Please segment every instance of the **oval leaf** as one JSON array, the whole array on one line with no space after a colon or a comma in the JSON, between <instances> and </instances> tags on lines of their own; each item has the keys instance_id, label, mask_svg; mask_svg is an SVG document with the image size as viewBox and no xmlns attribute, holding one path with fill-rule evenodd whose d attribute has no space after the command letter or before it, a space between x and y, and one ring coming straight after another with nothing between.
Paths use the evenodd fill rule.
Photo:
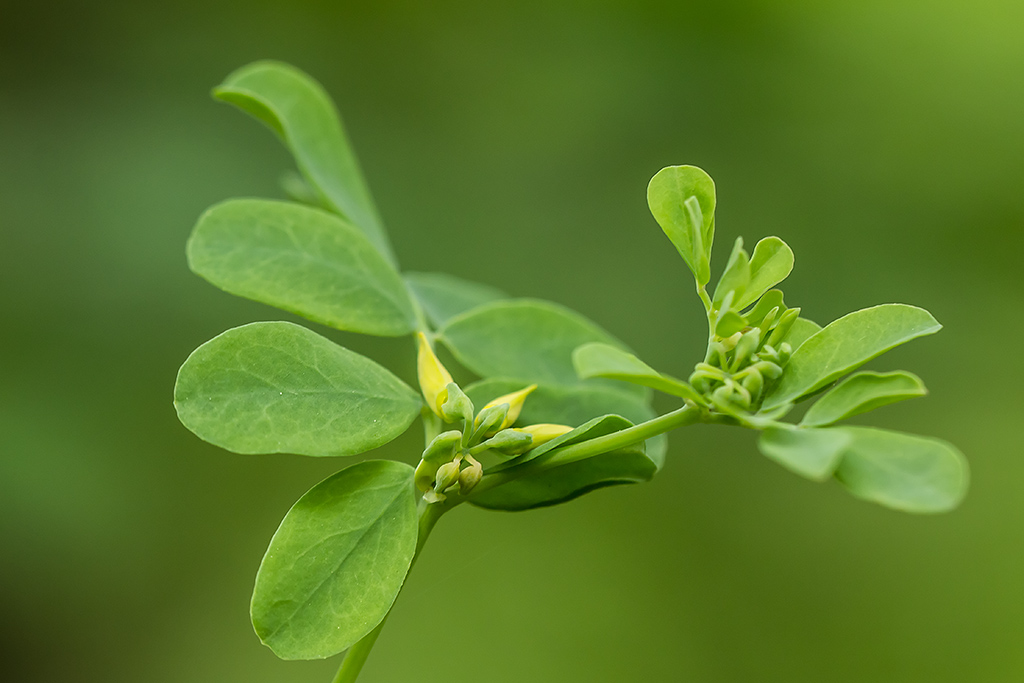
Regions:
<instances>
[{"instance_id":1,"label":"oval leaf","mask_svg":"<svg viewBox=\"0 0 1024 683\"><path fill-rule=\"evenodd\" d=\"M405 280L421 305L430 322L436 327L440 327L453 317L489 302L507 298L506 294L496 288L462 279L445 273L425 273L412 272L404 274Z\"/></svg>"},{"instance_id":2,"label":"oval leaf","mask_svg":"<svg viewBox=\"0 0 1024 683\"><path fill-rule=\"evenodd\" d=\"M213 93L216 98L234 105L266 124L279 135L293 155L300 170L330 205L360 229L379 252L391 263L395 263L384 228L338 114L329 96L318 82L303 72L287 64L271 61L259 61L232 72Z\"/></svg>"},{"instance_id":3,"label":"oval leaf","mask_svg":"<svg viewBox=\"0 0 1024 683\"><path fill-rule=\"evenodd\" d=\"M693 273L699 286L705 286L710 280L710 257L714 235L715 187L713 181L709 175L697 167L684 165L667 167L658 172L649 183L647 194L650 211L662 229L672 242ZM696 206L687 203L690 198L696 198Z\"/></svg>"},{"instance_id":4,"label":"oval leaf","mask_svg":"<svg viewBox=\"0 0 1024 683\"><path fill-rule=\"evenodd\" d=\"M921 513L943 512L955 508L966 494L969 480L969 471L966 459L954 446L943 441L879 429L855 427L839 428L851 435L852 439L835 474L836 479L855 496L899 510Z\"/></svg>"},{"instance_id":5,"label":"oval leaf","mask_svg":"<svg viewBox=\"0 0 1024 683\"><path fill-rule=\"evenodd\" d=\"M351 646L378 625L390 609L401 588L415 552L418 529L412 467L401 462L368 460L348 467L312 488L290 509L275 534L258 571L251 603L251 620L260 640L283 659L317 659L332 656Z\"/></svg>"},{"instance_id":6,"label":"oval leaf","mask_svg":"<svg viewBox=\"0 0 1024 683\"><path fill-rule=\"evenodd\" d=\"M738 309L744 308L755 301L777 284L781 282L791 273L794 263L794 256L790 247L783 240L773 236L764 238L758 242L750 259L749 269L750 273L749 282L733 306Z\"/></svg>"},{"instance_id":7,"label":"oval leaf","mask_svg":"<svg viewBox=\"0 0 1024 683\"><path fill-rule=\"evenodd\" d=\"M897 401L926 395L927 391L919 377L903 370L887 373L863 372L855 374L837 385L816 402L808 411L800 423L805 426L825 426Z\"/></svg>"},{"instance_id":8,"label":"oval leaf","mask_svg":"<svg viewBox=\"0 0 1024 683\"><path fill-rule=\"evenodd\" d=\"M175 387L175 405L180 422L202 439L237 453L293 453L314 456L355 455L385 444L405 431L421 410L420 396L385 368L302 327L286 322L254 323L226 331L195 350L180 369Z\"/></svg>"},{"instance_id":9,"label":"oval leaf","mask_svg":"<svg viewBox=\"0 0 1024 683\"><path fill-rule=\"evenodd\" d=\"M415 327L415 316L409 295L401 278L359 231L342 219L325 211L295 203L265 200L237 199L215 205L201 216L190 237L187 248L189 264L193 271L225 291L275 306L338 329L384 336L398 336L410 333Z\"/></svg>"},{"instance_id":10,"label":"oval leaf","mask_svg":"<svg viewBox=\"0 0 1024 683\"><path fill-rule=\"evenodd\" d=\"M573 354L573 363L579 377L585 379L596 377L619 380L652 388L668 394L702 403L703 399L694 389L684 382L661 374L633 355L611 345L595 342L578 347Z\"/></svg>"},{"instance_id":11,"label":"oval leaf","mask_svg":"<svg viewBox=\"0 0 1024 683\"><path fill-rule=\"evenodd\" d=\"M841 459L844 449L852 442L852 437L843 431L834 429L803 429L788 427L769 427L762 432L758 445L759 449L764 455L796 473L816 481L823 481L833 474Z\"/></svg>"},{"instance_id":12,"label":"oval leaf","mask_svg":"<svg viewBox=\"0 0 1024 683\"><path fill-rule=\"evenodd\" d=\"M805 341L823 329L820 325L808 319L802 318L797 318L783 339L778 343L789 343L791 347L794 351L800 347Z\"/></svg>"},{"instance_id":13,"label":"oval leaf","mask_svg":"<svg viewBox=\"0 0 1024 683\"><path fill-rule=\"evenodd\" d=\"M771 389L764 403L765 410L787 403L821 388L870 360L898 345L919 337L937 332L942 326L924 309L902 304L885 304L851 313L833 322L803 342L792 355L779 382Z\"/></svg>"},{"instance_id":14,"label":"oval leaf","mask_svg":"<svg viewBox=\"0 0 1024 683\"><path fill-rule=\"evenodd\" d=\"M539 300L518 299L501 301L483 305L450 320L439 333L439 337L464 366L483 377L500 377L534 384L580 385L572 361L572 353L577 347L589 342L601 342L624 349L623 344L586 318L562 306ZM616 390L647 396L646 389L615 383ZM589 380L599 384L601 380Z\"/></svg>"}]
</instances>

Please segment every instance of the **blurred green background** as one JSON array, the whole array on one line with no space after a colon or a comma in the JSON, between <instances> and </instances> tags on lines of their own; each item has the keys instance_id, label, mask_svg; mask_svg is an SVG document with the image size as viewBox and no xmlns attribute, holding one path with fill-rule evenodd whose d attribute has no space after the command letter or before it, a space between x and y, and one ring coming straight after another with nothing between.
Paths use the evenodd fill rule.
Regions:
<instances>
[{"instance_id":1,"label":"blurred green background","mask_svg":"<svg viewBox=\"0 0 1024 683\"><path fill-rule=\"evenodd\" d=\"M673 435L667 468L652 484L598 491L566 506L513 515L461 508L438 527L365 671L363 681L993 682L1024 680L1024 461L1019 451L1024 227L1024 5L1013 0L885 2L435 2L35 2L7 0L0 22L0 679L26 682L329 681L337 662L281 663L254 636L246 614L253 576L276 524L299 494L346 463L289 456L245 457L209 447L178 425L170 400L176 369L193 348L230 326L286 315L219 292L187 271L185 239L203 208L229 196L281 196L276 179L292 162L265 128L207 97L209 89L236 67L264 56L291 61L320 79L336 98L405 268L446 271L574 307L621 337L654 366L684 376L702 349L705 325L686 270L646 210L645 183L664 164L698 163L718 181L718 267L735 236L781 235L797 252L786 300L822 324L852 309L895 300L928 307L947 329L874 362L876 369L906 368L923 375L933 395L872 414L862 422L935 435L956 443L972 461L973 487L961 510L937 517L910 517L854 500L836 486L807 483L758 456L750 433L700 426ZM409 342L325 333L411 377ZM373 456L415 460L418 436L413 431Z\"/></svg>"}]
</instances>

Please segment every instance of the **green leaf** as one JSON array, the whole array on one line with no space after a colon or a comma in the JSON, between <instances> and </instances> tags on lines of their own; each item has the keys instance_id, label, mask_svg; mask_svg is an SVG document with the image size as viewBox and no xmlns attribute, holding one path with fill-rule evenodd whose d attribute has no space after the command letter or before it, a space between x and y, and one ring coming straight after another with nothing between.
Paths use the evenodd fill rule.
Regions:
<instances>
[{"instance_id":1,"label":"green leaf","mask_svg":"<svg viewBox=\"0 0 1024 683\"><path fill-rule=\"evenodd\" d=\"M770 390L763 406L766 410L814 392L870 360L898 345L919 337L937 332L942 326L924 309L901 304L885 304L851 313L833 322L806 340L792 355L779 382Z\"/></svg>"},{"instance_id":2,"label":"green leaf","mask_svg":"<svg viewBox=\"0 0 1024 683\"><path fill-rule=\"evenodd\" d=\"M965 495L969 480L969 471L966 459L955 447L945 441L884 430L858 427L839 428L852 436L852 443L846 450L835 476L853 495L892 508L909 512L930 513L947 511L956 507Z\"/></svg>"},{"instance_id":3,"label":"green leaf","mask_svg":"<svg viewBox=\"0 0 1024 683\"><path fill-rule=\"evenodd\" d=\"M470 502L483 508L513 511L519 511L563 503L589 492L606 486L649 481L659 469L660 463L645 454L642 446L633 446L522 477L505 485L491 489L471 498ZM579 428L535 450L541 455L557 447L588 440L632 426L630 421L611 415L592 420ZM526 454L529 459L536 457L534 451Z\"/></svg>"},{"instance_id":4,"label":"green leaf","mask_svg":"<svg viewBox=\"0 0 1024 683\"><path fill-rule=\"evenodd\" d=\"M271 61L259 61L232 72L213 93L216 98L234 105L269 126L282 140L294 156L299 169L330 205L359 228L382 255L394 265L394 260L383 225L334 105L321 85L305 73L287 64Z\"/></svg>"},{"instance_id":5,"label":"green leaf","mask_svg":"<svg viewBox=\"0 0 1024 683\"><path fill-rule=\"evenodd\" d=\"M776 322L787 309L783 300L783 291L776 289L772 289L764 294L751 309L748 310L743 316L749 326L758 326L772 309L777 308L779 309L776 319Z\"/></svg>"},{"instance_id":6,"label":"green leaf","mask_svg":"<svg viewBox=\"0 0 1024 683\"><path fill-rule=\"evenodd\" d=\"M758 446L764 455L796 473L813 480L822 481L831 476L840 462L844 449L852 442L852 437L843 431L835 429L809 429L793 428L788 427L769 427L762 432Z\"/></svg>"},{"instance_id":7,"label":"green leaf","mask_svg":"<svg viewBox=\"0 0 1024 683\"><path fill-rule=\"evenodd\" d=\"M633 447L556 468L540 474L527 476L489 492L481 506L496 509L520 510L556 504L603 486L648 480L663 465L667 448L667 436L661 435L646 441L643 447ZM637 397L600 386L563 387L540 385L525 402L518 424L554 423L571 426L588 424L596 419L606 427L614 423L600 421L610 414L624 417L631 423L645 422L655 416L653 410ZM523 386L515 381L489 379L467 387L466 392L476 404L480 405ZM597 432L588 432L591 439Z\"/></svg>"},{"instance_id":8,"label":"green leaf","mask_svg":"<svg viewBox=\"0 0 1024 683\"><path fill-rule=\"evenodd\" d=\"M583 316L559 305L539 300L516 299L492 302L476 308L449 320L439 333L439 337L465 367L483 377L499 377L518 380L526 384L535 383L573 386L580 384L572 362L572 353L577 347L589 342L600 342L623 348L623 344ZM645 389L625 384L606 382L618 390L641 396L648 395ZM587 380L588 384L603 384L602 380Z\"/></svg>"},{"instance_id":9,"label":"green leaf","mask_svg":"<svg viewBox=\"0 0 1024 683\"><path fill-rule=\"evenodd\" d=\"M740 300L750 281L751 272L749 256L743 248L743 238L737 237L728 262L718 283L715 288L713 299L713 304L716 309L721 307L728 293L733 292L734 296L731 308L737 310L743 307L735 302Z\"/></svg>"},{"instance_id":10,"label":"green leaf","mask_svg":"<svg viewBox=\"0 0 1024 683\"><path fill-rule=\"evenodd\" d=\"M715 328L715 333L718 337L725 338L729 337L741 331L747 327L747 322L744 317L734 311L729 310L717 320Z\"/></svg>"},{"instance_id":11,"label":"green leaf","mask_svg":"<svg viewBox=\"0 0 1024 683\"><path fill-rule=\"evenodd\" d=\"M699 287L704 286L710 281L710 258L714 234L715 188L713 180L702 170L693 166L671 166L661 170L652 179L648 187L648 202L651 213L672 242L693 273ZM689 198L696 198L696 203L688 203Z\"/></svg>"},{"instance_id":12,"label":"green leaf","mask_svg":"<svg viewBox=\"0 0 1024 683\"><path fill-rule=\"evenodd\" d=\"M734 308L741 309L752 303L777 284L783 281L791 273L794 263L794 254L787 244L777 237L766 237L758 242L751 257L749 266L750 274L749 283L742 294L734 303Z\"/></svg>"},{"instance_id":13,"label":"green leaf","mask_svg":"<svg viewBox=\"0 0 1024 683\"><path fill-rule=\"evenodd\" d=\"M416 326L412 303L402 279L361 233L344 220L328 212L295 203L252 199L235 199L213 206L201 216L188 242L187 251L189 263L193 271L228 292L275 306L338 329L382 336L398 336L410 333Z\"/></svg>"},{"instance_id":14,"label":"green leaf","mask_svg":"<svg viewBox=\"0 0 1024 683\"><path fill-rule=\"evenodd\" d=\"M579 377L583 379L601 377L642 385L668 394L702 403L703 399L695 390L683 381L661 374L633 355L613 346L598 342L592 342L578 347L572 354L573 363Z\"/></svg>"},{"instance_id":15,"label":"green leaf","mask_svg":"<svg viewBox=\"0 0 1024 683\"><path fill-rule=\"evenodd\" d=\"M853 375L837 385L815 403L806 414L800 424L806 426L823 426L867 412L888 404L907 399L927 395L923 382L916 375L902 370L888 373L862 372Z\"/></svg>"},{"instance_id":16,"label":"green leaf","mask_svg":"<svg viewBox=\"0 0 1024 683\"><path fill-rule=\"evenodd\" d=\"M387 443L405 431L419 413L422 404L418 394L383 367L300 326L284 322L260 322L228 330L196 349L180 369L175 387L175 405L180 421L200 438L237 453L292 453L315 456L355 455Z\"/></svg>"},{"instance_id":17,"label":"green leaf","mask_svg":"<svg viewBox=\"0 0 1024 683\"><path fill-rule=\"evenodd\" d=\"M798 318L785 336L779 343L789 343L791 347L794 351L800 347L805 341L822 330L821 326L811 320L803 318Z\"/></svg>"},{"instance_id":18,"label":"green leaf","mask_svg":"<svg viewBox=\"0 0 1024 683\"><path fill-rule=\"evenodd\" d=\"M251 603L251 620L261 641L283 659L320 659L342 652L371 631L388 613L402 586L415 552L418 530L412 467L395 461L370 460L352 465L310 489L288 512L274 536L259 568Z\"/></svg>"},{"instance_id":19,"label":"green leaf","mask_svg":"<svg viewBox=\"0 0 1024 683\"><path fill-rule=\"evenodd\" d=\"M409 272L404 275L407 284L420 303L430 322L436 327L441 327L453 317L486 303L507 298L507 294L496 288L469 281L443 273L429 273Z\"/></svg>"}]
</instances>

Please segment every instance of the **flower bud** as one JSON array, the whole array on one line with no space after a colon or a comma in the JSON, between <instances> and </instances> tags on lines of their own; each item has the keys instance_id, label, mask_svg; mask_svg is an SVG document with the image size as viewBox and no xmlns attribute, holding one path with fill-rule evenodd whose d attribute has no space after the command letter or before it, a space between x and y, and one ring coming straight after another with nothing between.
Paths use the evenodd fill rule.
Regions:
<instances>
[{"instance_id":1,"label":"flower bud","mask_svg":"<svg viewBox=\"0 0 1024 683\"><path fill-rule=\"evenodd\" d=\"M732 365L733 371L743 368L760 345L761 331L759 328L753 328L741 336L736 345Z\"/></svg>"},{"instance_id":2,"label":"flower bud","mask_svg":"<svg viewBox=\"0 0 1024 683\"><path fill-rule=\"evenodd\" d=\"M462 470L459 475L458 480L460 492L463 496L467 494L478 484L482 477L483 473L481 464L471 457L466 458L470 463L469 467Z\"/></svg>"},{"instance_id":3,"label":"flower bud","mask_svg":"<svg viewBox=\"0 0 1024 683\"><path fill-rule=\"evenodd\" d=\"M763 377L758 370L751 368L747 371L741 382L741 386L748 391L752 399L756 401L760 396L763 389L764 383Z\"/></svg>"},{"instance_id":4,"label":"flower bud","mask_svg":"<svg viewBox=\"0 0 1024 683\"><path fill-rule=\"evenodd\" d=\"M417 360L418 378L421 390L428 406L431 410L443 418L441 414L440 407L444 399L441 392L446 392L447 385L453 381L451 376L438 359L424 333L417 331L418 356Z\"/></svg>"},{"instance_id":5,"label":"flower bud","mask_svg":"<svg viewBox=\"0 0 1024 683\"><path fill-rule=\"evenodd\" d=\"M789 332L799 316L801 308L794 308L786 311L780 317L772 333L768 339L768 341L773 347L778 348L782 341Z\"/></svg>"},{"instance_id":6,"label":"flower bud","mask_svg":"<svg viewBox=\"0 0 1024 683\"><path fill-rule=\"evenodd\" d=\"M457 460L442 465L438 468L435 479L434 493L441 494L457 482L459 478L461 461Z\"/></svg>"},{"instance_id":7,"label":"flower bud","mask_svg":"<svg viewBox=\"0 0 1024 683\"><path fill-rule=\"evenodd\" d=\"M504 395L494 399L485 405L483 410L502 404L508 404L508 409L505 417L501 424L493 431L498 431L510 427L518 418L521 412L526 397L538 387L535 383L521 390Z\"/></svg>"},{"instance_id":8,"label":"flower bud","mask_svg":"<svg viewBox=\"0 0 1024 683\"><path fill-rule=\"evenodd\" d=\"M542 423L527 426L517 430L532 435L533 441L530 448L535 448L556 438L572 431L574 428L565 425Z\"/></svg>"},{"instance_id":9,"label":"flower bud","mask_svg":"<svg viewBox=\"0 0 1024 683\"><path fill-rule=\"evenodd\" d=\"M499 427L505 420L509 407L508 403L502 403L497 405L492 405L481 410L476 417L474 423L475 427L472 432L472 434L465 445L470 446L479 443L482 438L497 432Z\"/></svg>"},{"instance_id":10,"label":"flower bud","mask_svg":"<svg viewBox=\"0 0 1024 683\"><path fill-rule=\"evenodd\" d=\"M440 415L445 422L452 423L463 421L467 429L472 423L475 410L472 402L456 383L450 382L438 399L443 399L440 409Z\"/></svg>"},{"instance_id":11,"label":"flower bud","mask_svg":"<svg viewBox=\"0 0 1024 683\"><path fill-rule=\"evenodd\" d=\"M525 452L531 448L534 440L532 435L518 429L505 429L498 432L488 440L484 441L473 449L473 453L481 450L490 449L509 455L515 455Z\"/></svg>"}]
</instances>

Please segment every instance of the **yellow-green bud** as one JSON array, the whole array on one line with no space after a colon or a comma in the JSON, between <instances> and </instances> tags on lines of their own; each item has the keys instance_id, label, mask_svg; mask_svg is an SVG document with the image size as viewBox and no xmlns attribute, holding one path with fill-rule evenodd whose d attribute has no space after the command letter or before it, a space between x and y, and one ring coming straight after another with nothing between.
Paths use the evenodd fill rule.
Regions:
<instances>
[{"instance_id":1,"label":"yellow-green bud","mask_svg":"<svg viewBox=\"0 0 1024 683\"><path fill-rule=\"evenodd\" d=\"M540 423L524 427L517 430L528 434L534 439L530 448L535 448L571 431L575 428L564 425L544 423Z\"/></svg>"},{"instance_id":2,"label":"yellow-green bud","mask_svg":"<svg viewBox=\"0 0 1024 683\"><path fill-rule=\"evenodd\" d=\"M475 410L472 402L456 383L450 382L438 398L443 401L440 407L440 415L442 419L449 423L464 421L467 428L472 424L473 417Z\"/></svg>"},{"instance_id":3,"label":"yellow-green bud","mask_svg":"<svg viewBox=\"0 0 1024 683\"><path fill-rule=\"evenodd\" d=\"M440 409L445 397L441 393L446 391L447 385L453 381L451 376L441 363L435 354L425 334L417 331L418 356L417 360L418 378L421 390L428 407L434 412L443 418Z\"/></svg>"},{"instance_id":4,"label":"yellow-green bud","mask_svg":"<svg viewBox=\"0 0 1024 683\"><path fill-rule=\"evenodd\" d=\"M457 460L443 464L438 469L435 478L434 492L440 494L455 484L458 480L460 472L461 461Z\"/></svg>"},{"instance_id":5,"label":"yellow-green bud","mask_svg":"<svg viewBox=\"0 0 1024 683\"><path fill-rule=\"evenodd\" d=\"M461 471L458 478L460 493L464 495L468 494L479 482L483 475L481 464L468 455L467 460L471 465Z\"/></svg>"},{"instance_id":6,"label":"yellow-green bud","mask_svg":"<svg viewBox=\"0 0 1024 683\"><path fill-rule=\"evenodd\" d=\"M500 431L492 437L475 447L471 452L486 449L492 449L508 455L516 455L527 451L532 447L533 439L532 435L517 429L505 429Z\"/></svg>"},{"instance_id":7,"label":"yellow-green bud","mask_svg":"<svg viewBox=\"0 0 1024 683\"><path fill-rule=\"evenodd\" d=\"M498 427L504 422L509 406L505 403L486 407L479 412L474 422L475 426L469 439L465 445L470 446L479 443L482 438L498 431Z\"/></svg>"},{"instance_id":8,"label":"yellow-green bud","mask_svg":"<svg viewBox=\"0 0 1024 683\"><path fill-rule=\"evenodd\" d=\"M506 416L500 425L493 430L496 432L508 428L517 420L521 412L526 397L537 388L537 384L532 384L524 389L501 396L491 401L484 406L483 410L502 404L508 404Z\"/></svg>"},{"instance_id":9,"label":"yellow-green bud","mask_svg":"<svg viewBox=\"0 0 1024 683\"><path fill-rule=\"evenodd\" d=\"M742 387L748 391L752 398L752 400L756 400L760 395L764 385L763 377L758 370L751 368L747 371L741 382Z\"/></svg>"},{"instance_id":10,"label":"yellow-green bud","mask_svg":"<svg viewBox=\"0 0 1024 683\"><path fill-rule=\"evenodd\" d=\"M801 308L794 308L786 311L780 317L772 333L768 339L768 343L777 348L778 348L782 341L787 335L799 316Z\"/></svg>"}]
</instances>

